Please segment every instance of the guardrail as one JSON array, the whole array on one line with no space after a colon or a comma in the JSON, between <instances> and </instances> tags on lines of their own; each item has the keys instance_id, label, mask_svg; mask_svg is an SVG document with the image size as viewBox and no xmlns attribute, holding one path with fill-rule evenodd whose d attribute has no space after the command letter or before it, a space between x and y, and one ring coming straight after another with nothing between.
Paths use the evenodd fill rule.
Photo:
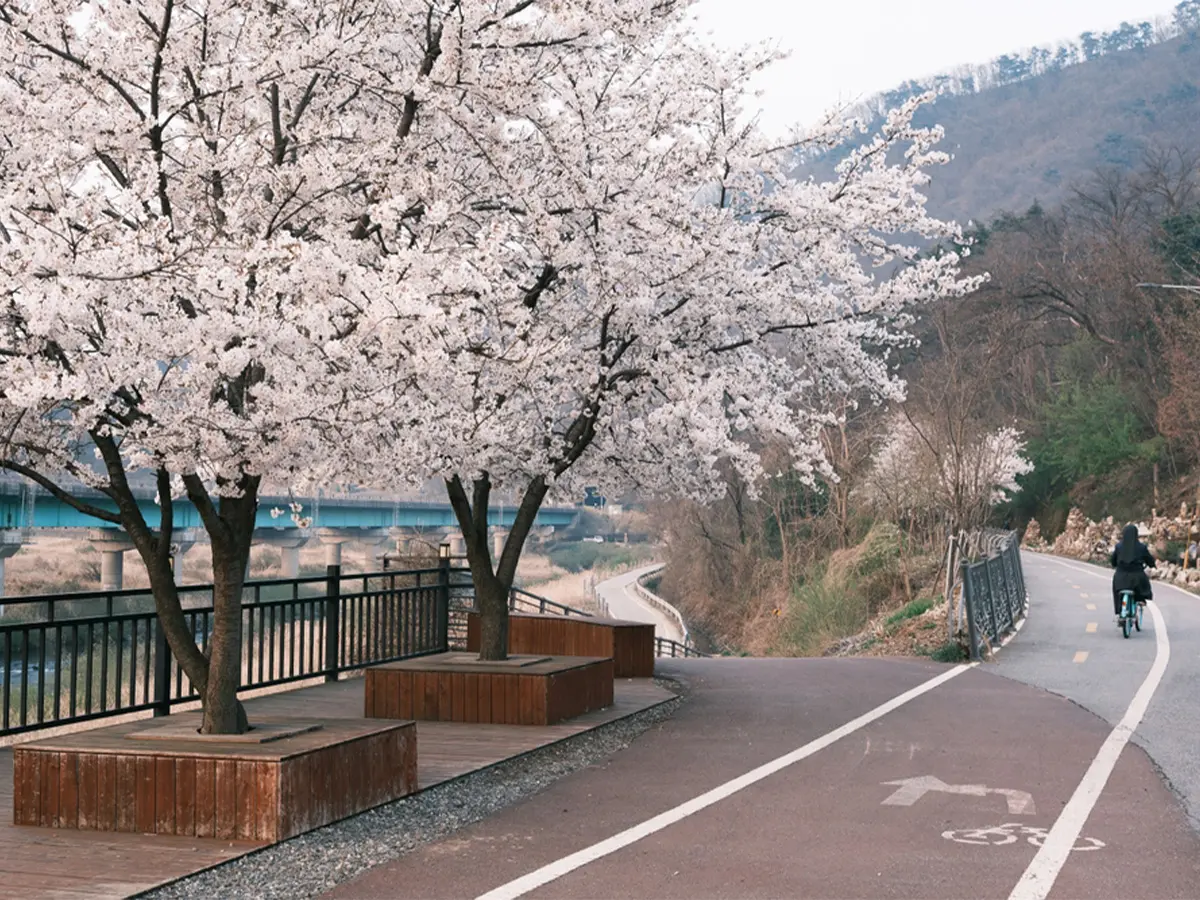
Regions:
<instances>
[{"instance_id":1,"label":"guardrail","mask_svg":"<svg viewBox=\"0 0 1200 900\"><path fill-rule=\"evenodd\" d=\"M655 637L656 657L685 658L709 658L710 654L699 651L692 646L669 638Z\"/></svg>"},{"instance_id":2,"label":"guardrail","mask_svg":"<svg viewBox=\"0 0 1200 900\"><path fill-rule=\"evenodd\" d=\"M962 562L962 580L971 658L977 660L988 654L1019 628L1028 612L1029 604L1020 556L1018 535L1014 532L987 532L974 546L986 559Z\"/></svg>"},{"instance_id":3,"label":"guardrail","mask_svg":"<svg viewBox=\"0 0 1200 900\"><path fill-rule=\"evenodd\" d=\"M663 569L664 565L660 565L644 573L635 580L634 589L639 598L661 612L676 624L683 639L682 643L686 646L692 646L691 635L681 614L674 606L647 589L642 582L643 579L651 577Z\"/></svg>"}]
</instances>

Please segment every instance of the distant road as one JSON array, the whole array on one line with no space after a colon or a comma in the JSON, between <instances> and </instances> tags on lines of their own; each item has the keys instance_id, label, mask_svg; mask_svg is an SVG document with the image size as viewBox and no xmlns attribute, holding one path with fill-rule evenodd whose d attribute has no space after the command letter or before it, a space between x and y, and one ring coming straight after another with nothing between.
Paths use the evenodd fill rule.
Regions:
<instances>
[{"instance_id":1,"label":"distant road","mask_svg":"<svg viewBox=\"0 0 1200 900\"><path fill-rule=\"evenodd\" d=\"M660 567L660 563L635 570L599 583L596 588L598 596L607 603L609 616L616 619L651 623L655 625L656 636L683 642L684 638L677 623L653 607L638 598L633 587L638 578Z\"/></svg>"}]
</instances>

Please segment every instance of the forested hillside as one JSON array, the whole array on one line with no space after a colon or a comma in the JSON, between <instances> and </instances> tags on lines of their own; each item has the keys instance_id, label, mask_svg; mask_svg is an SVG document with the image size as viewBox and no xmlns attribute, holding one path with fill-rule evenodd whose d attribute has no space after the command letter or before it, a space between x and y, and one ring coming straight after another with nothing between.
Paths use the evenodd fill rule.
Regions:
<instances>
[{"instance_id":1,"label":"forested hillside","mask_svg":"<svg viewBox=\"0 0 1200 900\"><path fill-rule=\"evenodd\" d=\"M1039 47L904 85L867 100L854 112L872 121L910 96L932 89L942 94L917 117L922 124L940 124L947 134L942 148L955 158L937 173L928 193L932 211L959 221L987 220L1001 211L1022 211L1035 201L1051 206L1068 195L1073 182L1099 166L1134 168L1147 148L1200 145L1200 0L1188 0L1177 7L1173 16L1158 22L1128 23L1109 33L1090 33L1053 47ZM802 167L798 172L820 174L828 170L818 162Z\"/></svg>"}]
</instances>

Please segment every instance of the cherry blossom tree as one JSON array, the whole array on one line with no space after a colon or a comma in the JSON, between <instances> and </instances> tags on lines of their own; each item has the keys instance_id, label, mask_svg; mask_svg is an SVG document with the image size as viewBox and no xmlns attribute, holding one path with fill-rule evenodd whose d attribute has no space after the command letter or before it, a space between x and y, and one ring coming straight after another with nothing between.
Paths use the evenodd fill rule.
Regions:
<instances>
[{"instance_id":1,"label":"cherry blossom tree","mask_svg":"<svg viewBox=\"0 0 1200 900\"><path fill-rule=\"evenodd\" d=\"M689 30L686 3L607 4L591 18L529 19L528 52L502 70L464 63L487 22L463 25L465 5L432 20L422 39L429 66L420 84L413 143L438 140L461 148L436 175L391 192L409 203L402 247L392 240L383 265L405 274L400 289L375 298L382 345L401 349L408 376L374 436L380 472L442 477L463 533L482 620L482 657L503 660L507 646L507 595L535 516L548 495L581 496L583 485L636 486L647 492L685 492L703 500L718 490L717 465L726 459L752 483L762 473L757 447L781 442L804 477L827 469L819 432L836 418L823 398L857 396L878 400L899 395L887 354L904 339L912 307L964 292L956 254L921 254L919 246L958 239L956 227L928 217L921 193L929 167L946 159L934 149L941 133L912 124L921 97L890 114L878 133L861 139L861 126L835 118L784 146L768 145L742 110L748 78L771 57L751 51L726 59L701 45ZM789 180L797 153L834 151L857 138L829 183ZM496 559L486 538L493 491L516 499L516 519ZM614 11L636 7L642 15L619 21ZM572 43L580 52L549 52Z\"/></svg>"},{"instance_id":2,"label":"cherry blossom tree","mask_svg":"<svg viewBox=\"0 0 1200 900\"><path fill-rule=\"evenodd\" d=\"M0 466L25 476L77 510L125 530L147 568L159 620L173 655L202 698L204 733L239 733L249 726L236 694L242 671L241 599L261 480L317 477L321 448L349 398L370 395L372 373L347 364L372 352L360 297L381 292L386 272L370 264L365 223L379 198L370 190L396 162L396 134L404 114L404 73L392 69L396 42L406 36L388 4L366 2L255 4L240 2L0 0L0 422ZM177 504L185 496L196 508L213 545L213 632L206 656L185 621L169 560ZM139 509L131 479L153 472L161 510L148 520ZM110 503L94 503L81 496L80 484L100 491ZM387 377L401 373L394 358Z\"/></svg>"},{"instance_id":3,"label":"cherry blossom tree","mask_svg":"<svg viewBox=\"0 0 1200 900\"><path fill-rule=\"evenodd\" d=\"M931 518L955 531L982 528L992 507L1019 489L1016 478L1033 470L1033 466L1022 454L1025 445L1017 430L1007 427L989 431L978 425L973 428L943 429L934 417L897 413L888 420L885 440L874 458L872 469L862 489L864 499L892 516Z\"/></svg>"}]
</instances>

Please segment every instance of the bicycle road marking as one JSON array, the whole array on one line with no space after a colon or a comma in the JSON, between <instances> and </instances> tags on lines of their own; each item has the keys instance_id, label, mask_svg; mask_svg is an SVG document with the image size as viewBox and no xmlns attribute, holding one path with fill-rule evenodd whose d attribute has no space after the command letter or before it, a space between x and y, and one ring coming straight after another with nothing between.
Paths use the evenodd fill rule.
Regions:
<instances>
[{"instance_id":1,"label":"bicycle road marking","mask_svg":"<svg viewBox=\"0 0 1200 900\"><path fill-rule=\"evenodd\" d=\"M1164 620L1155 604L1148 607L1155 625L1156 655L1151 670L1139 688L1121 720L1106 739L1036 855L1009 896L1009 900L1045 900L1052 888L1109 778L1122 751L1142 719L1169 663L1170 647ZM1107 581L1107 573L1088 572ZM1059 562L1074 569L1070 564Z\"/></svg>"},{"instance_id":2,"label":"bicycle road marking","mask_svg":"<svg viewBox=\"0 0 1200 900\"><path fill-rule=\"evenodd\" d=\"M1016 843L1021 836L1025 837L1028 843L1036 847L1042 847L1049 833L1045 828L1017 823L1006 823L1002 825L986 828L947 830L942 833L943 838L960 843L982 846L1004 846ZM1079 839L1082 845L1078 844L1071 848L1076 852L1102 849L1107 845L1098 839L1084 837Z\"/></svg>"},{"instance_id":3,"label":"bicycle road marking","mask_svg":"<svg viewBox=\"0 0 1200 900\"><path fill-rule=\"evenodd\" d=\"M814 754L974 667L977 662L957 666L899 695L864 714L787 754L760 766L709 791L613 836L555 861L479 896L476 900L513 900L672 825Z\"/></svg>"}]
</instances>

